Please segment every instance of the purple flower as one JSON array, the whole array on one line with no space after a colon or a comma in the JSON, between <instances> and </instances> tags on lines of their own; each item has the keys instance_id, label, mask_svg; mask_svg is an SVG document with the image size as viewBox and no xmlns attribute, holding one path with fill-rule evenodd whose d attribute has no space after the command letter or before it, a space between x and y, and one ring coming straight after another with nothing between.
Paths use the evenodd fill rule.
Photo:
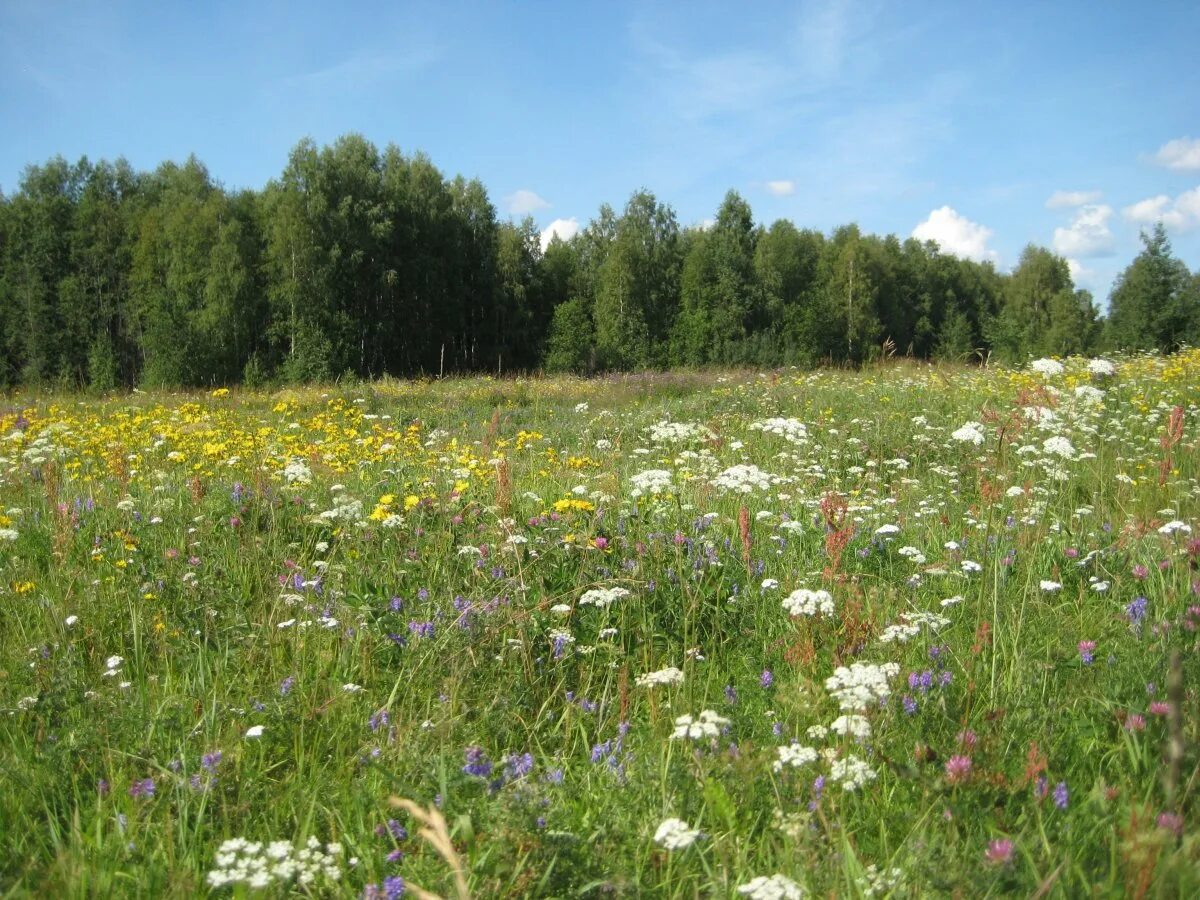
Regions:
<instances>
[{"instance_id":1,"label":"purple flower","mask_svg":"<svg viewBox=\"0 0 1200 900\"><path fill-rule=\"evenodd\" d=\"M155 784L153 778L148 778L138 781L134 780L129 789L129 795L134 798L153 798L155 793Z\"/></svg>"},{"instance_id":2,"label":"purple flower","mask_svg":"<svg viewBox=\"0 0 1200 900\"><path fill-rule=\"evenodd\" d=\"M287 676L282 681L280 685L280 694L286 696L290 693L294 686L296 680L294 676Z\"/></svg>"},{"instance_id":3,"label":"purple flower","mask_svg":"<svg viewBox=\"0 0 1200 900\"><path fill-rule=\"evenodd\" d=\"M466 763L461 770L467 775L486 778L491 774L493 765L487 758L483 748L476 746L468 746L464 751Z\"/></svg>"},{"instance_id":4,"label":"purple flower","mask_svg":"<svg viewBox=\"0 0 1200 900\"><path fill-rule=\"evenodd\" d=\"M203 769L210 774L214 774L222 759L222 752L218 750L203 755L201 761Z\"/></svg>"},{"instance_id":5,"label":"purple flower","mask_svg":"<svg viewBox=\"0 0 1200 900\"><path fill-rule=\"evenodd\" d=\"M1078 643L1078 651L1080 655L1081 661L1084 665L1090 665L1094 659L1093 653L1096 647L1096 641L1085 640Z\"/></svg>"},{"instance_id":6,"label":"purple flower","mask_svg":"<svg viewBox=\"0 0 1200 900\"><path fill-rule=\"evenodd\" d=\"M396 841L403 841L407 839L408 835L407 829L397 820L393 819L389 819L386 824L387 830Z\"/></svg>"},{"instance_id":7,"label":"purple flower","mask_svg":"<svg viewBox=\"0 0 1200 900\"><path fill-rule=\"evenodd\" d=\"M773 673L768 669L764 669L760 677L760 683L763 689L771 688L774 680Z\"/></svg>"},{"instance_id":8,"label":"purple flower","mask_svg":"<svg viewBox=\"0 0 1200 900\"><path fill-rule=\"evenodd\" d=\"M525 754L519 756L515 754L509 756L507 767L508 776L510 780L515 780L526 776L532 771L534 764L534 759L531 753L526 752Z\"/></svg>"},{"instance_id":9,"label":"purple flower","mask_svg":"<svg viewBox=\"0 0 1200 900\"><path fill-rule=\"evenodd\" d=\"M739 698L733 685L726 685L724 692L727 702L735 706Z\"/></svg>"},{"instance_id":10,"label":"purple flower","mask_svg":"<svg viewBox=\"0 0 1200 900\"><path fill-rule=\"evenodd\" d=\"M1053 799L1055 804L1059 809L1064 810L1068 808L1069 800L1069 794L1066 782L1059 782L1055 787L1053 793Z\"/></svg>"},{"instance_id":11,"label":"purple flower","mask_svg":"<svg viewBox=\"0 0 1200 900\"><path fill-rule=\"evenodd\" d=\"M1125 610L1134 631L1140 633L1141 624L1146 615L1148 603L1147 598L1140 596L1129 603Z\"/></svg>"}]
</instances>

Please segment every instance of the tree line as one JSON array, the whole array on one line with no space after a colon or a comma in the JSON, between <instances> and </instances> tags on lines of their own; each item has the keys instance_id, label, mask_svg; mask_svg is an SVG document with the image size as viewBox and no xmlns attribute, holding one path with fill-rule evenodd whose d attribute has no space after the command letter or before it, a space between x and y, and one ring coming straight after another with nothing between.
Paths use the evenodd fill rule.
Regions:
<instances>
[{"instance_id":1,"label":"tree line","mask_svg":"<svg viewBox=\"0 0 1200 900\"><path fill-rule=\"evenodd\" d=\"M730 190L709 226L681 227L672 208L644 189L633 194L619 214L606 204L578 235L543 244L532 219L503 222L480 181L445 177L426 156L376 146L350 134L322 148L304 139L292 151L282 175L260 191L226 191L195 158L139 173L125 163L53 160L26 169L15 194L0 197L0 386L57 384L70 387L185 386L536 370L590 372L704 365L857 364L891 352L923 359L1011 361L1116 348L1168 350L1200 340L1200 278L1173 256L1162 226L1143 236L1144 249L1116 282L1105 318L1088 292L1074 287L1066 261L1044 248L1028 246L1011 273L942 253L934 243L864 234L853 224L825 234L782 220L756 225L748 202Z\"/></svg>"}]
</instances>

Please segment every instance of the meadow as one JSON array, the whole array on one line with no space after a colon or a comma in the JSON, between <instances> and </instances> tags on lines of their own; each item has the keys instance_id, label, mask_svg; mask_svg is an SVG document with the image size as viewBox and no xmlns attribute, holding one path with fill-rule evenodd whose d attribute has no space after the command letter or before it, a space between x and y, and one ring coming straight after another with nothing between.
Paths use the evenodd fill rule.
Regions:
<instances>
[{"instance_id":1,"label":"meadow","mask_svg":"<svg viewBox=\"0 0 1200 900\"><path fill-rule=\"evenodd\" d=\"M1200 351L1172 355L1038 361L1019 370L889 363L856 371L699 372L578 379L391 381L279 390L77 396L22 393L0 399L0 896L643 897L1198 896L1200 836L1196 826L1200 597Z\"/></svg>"}]
</instances>

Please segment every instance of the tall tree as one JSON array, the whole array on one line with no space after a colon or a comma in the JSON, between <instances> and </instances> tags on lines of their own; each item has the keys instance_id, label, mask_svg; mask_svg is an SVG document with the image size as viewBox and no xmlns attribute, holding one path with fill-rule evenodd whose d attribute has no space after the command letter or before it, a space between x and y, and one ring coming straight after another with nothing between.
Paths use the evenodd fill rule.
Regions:
<instances>
[{"instance_id":1,"label":"tall tree","mask_svg":"<svg viewBox=\"0 0 1200 900\"><path fill-rule=\"evenodd\" d=\"M1164 227L1160 221L1151 232L1142 234L1143 249L1118 278L1111 294L1107 341L1113 345L1125 349L1170 351L1182 344L1200 340L1200 294L1185 265L1171 255L1171 247Z\"/></svg>"}]
</instances>

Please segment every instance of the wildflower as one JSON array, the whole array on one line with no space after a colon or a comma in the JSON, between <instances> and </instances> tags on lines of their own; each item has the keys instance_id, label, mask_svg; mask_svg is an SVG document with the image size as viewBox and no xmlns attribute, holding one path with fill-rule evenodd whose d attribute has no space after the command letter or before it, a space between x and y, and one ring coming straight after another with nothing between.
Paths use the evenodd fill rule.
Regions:
<instances>
[{"instance_id":1,"label":"wildflower","mask_svg":"<svg viewBox=\"0 0 1200 900\"><path fill-rule=\"evenodd\" d=\"M1059 782L1055 787L1053 793L1053 799L1057 808L1064 810L1068 809L1069 799L1069 794L1066 782Z\"/></svg>"},{"instance_id":2,"label":"wildflower","mask_svg":"<svg viewBox=\"0 0 1200 900\"><path fill-rule=\"evenodd\" d=\"M260 725L254 725L247 729L245 733L245 738L252 739L261 737L264 731L264 726Z\"/></svg>"},{"instance_id":3,"label":"wildflower","mask_svg":"<svg viewBox=\"0 0 1200 900\"><path fill-rule=\"evenodd\" d=\"M620 587L589 589L581 597L578 603L582 606L592 605L601 608L606 608L618 600L630 596L630 591Z\"/></svg>"},{"instance_id":4,"label":"wildflower","mask_svg":"<svg viewBox=\"0 0 1200 900\"><path fill-rule=\"evenodd\" d=\"M649 687L682 683L684 679L684 673L676 667L671 666L654 672L644 674L637 677L636 684L643 687Z\"/></svg>"},{"instance_id":5,"label":"wildflower","mask_svg":"<svg viewBox=\"0 0 1200 900\"><path fill-rule=\"evenodd\" d=\"M835 697L843 711L853 711L866 709L871 703L881 703L889 697L891 692L887 681L899 673L899 665L895 663L869 664L854 662L850 667L840 666L835 669L833 675L825 680L825 687Z\"/></svg>"},{"instance_id":6,"label":"wildflower","mask_svg":"<svg viewBox=\"0 0 1200 900\"><path fill-rule=\"evenodd\" d=\"M1183 817L1176 813L1167 811L1160 814L1157 818L1156 823L1159 828L1169 832L1178 838L1183 834L1184 822Z\"/></svg>"},{"instance_id":7,"label":"wildflower","mask_svg":"<svg viewBox=\"0 0 1200 900\"><path fill-rule=\"evenodd\" d=\"M954 755L945 763L945 770L948 782L952 784L956 784L967 779L972 769L972 761L969 756L959 755Z\"/></svg>"},{"instance_id":8,"label":"wildflower","mask_svg":"<svg viewBox=\"0 0 1200 900\"><path fill-rule=\"evenodd\" d=\"M670 739L684 739L699 740L705 738L719 738L721 727L728 725L729 720L718 715L710 710L704 710L695 719L690 715L683 715L676 718L674 730Z\"/></svg>"},{"instance_id":9,"label":"wildflower","mask_svg":"<svg viewBox=\"0 0 1200 900\"><path fill-rule=\"evenodd\" d=\"M1096 647L1096 641L1084 640L1079 642L1077 648L1079 652L1081 661L1085 665L1089 665L1093 662L1094 658L1093 654Z\"/></svg>"},{"instance_id":10,"label":"wildflower","mask_svg":"<svg viewBox=\"0 0 1200 900\"><path fill-rule=\"evenodd\" d=\"M1065 367L1056 360L1045 358L1032 361L1028 367L1033 371L1038 373L1046 377L1051 377L1059 375L1065 371Z\"/></svg>"},{"instance_id":11,"label":"wildflower","mask_svg":"<svg viewBox=\"0 0 1200 900\"><path fill-rule=\"evenodd\" d=\"M143 780L135 780L131 785L129 789L129 796L133 798L153 798L155 794L155 783L153 778L147 778Z\"/></svg>"},{"instance_id":12,"label":"wildflower","mask_svg":"<svg viewBox=\"0 0 1200 900\"><path fill-rule=\"evenodd\" d=\"M790 593L782 602L783 608L791 615L815 616L819 613L831 616L834 612L834 601L832 595L826 590L812 590L801 588Z\"/></svg>"},{"instance_id":13,"label":"wildflower","mask_svg":"<svg viewBox=\"0 0 1200 900\"><path fill-rule=\"evenodd\" d=\"M699 837L700 832L691 828L685 821L677 818L667 818L660 823L653 838L654 842L670 851L684 849L691 845Z\"/></svg>"},{"instance_id":14,"label":"wildflower","mask_svg":"<svg viewBox=\"0 0 1200 900\"><path fill-rule=\"evenodd\" d=\"M787 768L799 768L817 761L819 755L814 748L795 744L782 746L777 748L778 759L773 763L773 771L780 772Z\"/></svg>"},{"instance_id":15,"label":"wildflower","mask_svg":"<svg viewBox=\"0 0 1200 900\"><path fill-rule=\"evenodd\" d=\"M1059 591L1062 587L1061 583L1051 580L1040 580L1040 588L1043 592L1050 593Z\"/></svg>"},{"instance_id":16,"label":"wildflower","mask_svg":"<svg viewBox=\"0 0 1200 900\"><path fill-rule=\"evenodd\" d=\"M737 887L737 892L746 896L753 900L802 900L805 894L804 890L794 881L778 873L770 876L757 876L750 881Z\"/></svg>"},{"instance_id":17,"label":"wildflower","mask_svg":"<svg viewBox=\"0 0 1200 900\"><path fill-rule=\"evenodd\" d=\"M999 866L1004 865L1010 862L1012 858L1014 847L1013 841L1006 839L995 839L990 842L985 852L985 860L990 864Z\"/></svg>"},{"instance_id":18,"label":"wildflower","mask_svg":"<svg viewBox=\"0 0 1200 900\"><path fill-rule=\"evenodd\" d=\"M951 436L954 440L975 445L981 445L985 442L985 437L982 424L977 422L968 422L952 433Z\"/></svg>"},{"instance_id":19,"label":"wildflower","mask_svg":"<svg viewBox=\"0 0 1200 900\"><path fill-rule=\"evenodd\" d=\"M762 688L766 689L771 687L774 680L773 673L768 669L764 669L760 677L760 684Z\"/></svg>"},{"instance_id":20,"label":"wildflower","mask_svg":"<svg viewBox=\"0 0 1200 900\"><path fill-rule=\"evenodd\" d=\"M466 763L461 769L465 774L475 777L487 778L491 774L493 766L486 756L483 748L476 746L468 746L464 751Z\"/></svg>"}]
</instances>

